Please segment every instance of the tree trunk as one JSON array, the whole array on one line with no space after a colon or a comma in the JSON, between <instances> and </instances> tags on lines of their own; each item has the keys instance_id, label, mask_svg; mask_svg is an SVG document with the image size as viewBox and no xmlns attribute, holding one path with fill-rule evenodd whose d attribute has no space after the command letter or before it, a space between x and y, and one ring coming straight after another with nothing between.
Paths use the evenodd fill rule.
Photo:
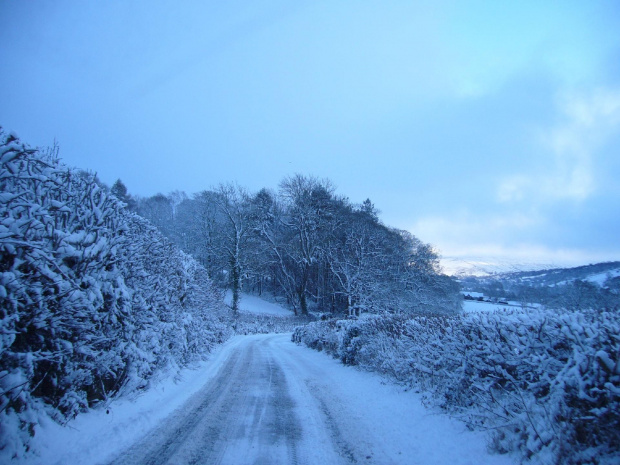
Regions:
<instances>
[{"instance_id":1,"label":"tree trunk","mask_svg":"<svg viewBox=\"0 0 620 465\"><path fill-rule=\"evenodd\" d=\"M238 317L240 296L241 284L241 275L240 268L237 261L233 257L231 265L231 280L232 300L231 307L233 311L233 316Z\"/></svg>"},{"instance_id":2,"label":"tree trunk","mask_svg":"<svg viewBox=\"0 0 620 465\"><path fill-rule=\"evenodd\" d=\"M300 307L301 313L304 317L308 315L308 311L306 295L305 290L304 288L300 288L298 292L299 299L300 303Z\"/></svg>"}]
</instances>

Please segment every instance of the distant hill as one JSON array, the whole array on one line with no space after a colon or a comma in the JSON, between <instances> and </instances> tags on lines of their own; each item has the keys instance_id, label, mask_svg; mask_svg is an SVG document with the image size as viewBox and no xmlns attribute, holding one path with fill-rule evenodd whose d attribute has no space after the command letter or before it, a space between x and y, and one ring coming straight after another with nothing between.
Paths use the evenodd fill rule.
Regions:
<instances>
[{"instance_id":1,"label":"distant hill","mask_svg":"<svg viewBox=\"0 0 620 465\"><path fill-rule=\"evenodd\" d=\"M604 286L607 280L620 277L620 261L606 262L570 268L554 268L532 271L523 271L500 273L492 274L488 276L473 278L477 281L482 283L494 281L499 281L503 283L518 284L523 284L536 287L561 285L576 281L587 281L600 286ZM471 277L467 277L463 279L464 282L471 281Z\"/></svg>"},{"instance_id":2,"label":"distant hill","mask_svg":"<svg viewBox=\"0 0 620 465\"><path fill-rule=\"evenodd\" d=\"M620 308L620 262L606 262L570 268L553 268L544 270L498 273L486 276L472 276L464 277L459 280L464 294L480 293L486 298L494 300L508 300L532 303L538 303L554 308L578 309L585 308L595 308L616 309Z\"/></svg>"},{"instance_id":3,"label":"distant hill","mask_svg":"<svg viewBox=\"0 0 620 465\"><path fill-rule=\"evenodd\" d=\"M542 270L555 268L552 263L528 261L515 262L514 260L505 260L498 258L488 259L490 258L472 256L467 258L457 257L449 257L443 256L441 259L441 265L444 272L449 275L460 278L475 276L479 277L524 271Z\"/></svg>"}]
</instances>

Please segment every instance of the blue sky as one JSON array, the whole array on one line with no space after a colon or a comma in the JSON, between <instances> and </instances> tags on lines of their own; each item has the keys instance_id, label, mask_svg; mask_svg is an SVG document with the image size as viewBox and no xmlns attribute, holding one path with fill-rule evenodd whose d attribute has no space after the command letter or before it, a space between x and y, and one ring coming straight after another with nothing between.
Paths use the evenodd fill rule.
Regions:
<instances>
[{"instance_id":1,"label":"blue sky","mask_svg":"<svg viewBox=\"0 0 620 465\"><path fill-rule=\"evenodd\" d=\"M193 193L230 180L252 189L277 186L281 178L298 172L328 178L355 203L371 198L387 224L410 231L439 248L449 269L455 262L574 265L620 259L620 3L610 1L368 1L94 2L18 2L0 0L0 124L34 145L50 145L57 139L65 163L94 171L109 185L120 177L132 193L145 196L179 190Z\"/></svg>"}]
</instances>

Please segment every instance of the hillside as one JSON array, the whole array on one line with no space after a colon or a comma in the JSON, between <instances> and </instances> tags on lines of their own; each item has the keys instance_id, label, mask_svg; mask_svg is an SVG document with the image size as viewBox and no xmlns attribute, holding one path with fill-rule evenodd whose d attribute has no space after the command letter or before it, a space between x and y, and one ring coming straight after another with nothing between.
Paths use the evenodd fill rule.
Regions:
<instances>
[{"instance_id":1,"label":"hillside","mask_svg":"<svg viewBox=\"0 0 620 465\"><path fill-rule=\"evenodd\" d=\"M607 279L612 279L620 276L620 262L616 261L614 262L606 262L569 268L553 268L540 270L511 272L493 274L486 277L478 277L477 281L481 282L490 281L497 281L515 284L528 284L534 286L552 286L565 284L577 280L586 281L603 286Z\"/></svg>"},{"instance_id":2,"label":"hillside","mask_svg":"<svg viewBox=\"0 0 620 465\"><path fill-rule=\"evenodd\" d=\"M463 293L479 292L491 300L515 300L527 303L540 303L552 307L581 308L585 306L607 308L618 308L619 303L620 277L620 262L607 262L571 268L561 268L493 274L488 276L471 276L460 278Z\"/></svg>"}]
</instances>

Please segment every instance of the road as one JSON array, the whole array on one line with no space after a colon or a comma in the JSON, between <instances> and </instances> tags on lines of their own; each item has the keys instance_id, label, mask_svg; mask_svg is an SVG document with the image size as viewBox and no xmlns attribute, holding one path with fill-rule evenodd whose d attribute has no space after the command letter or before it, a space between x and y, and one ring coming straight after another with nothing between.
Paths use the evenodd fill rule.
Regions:
<instances>
[{"instance_id":1,"label":"road","mask_svg":"<svg viewBox=\"0 0 620 465\"><path fill-rule=\"evenodd\" d=\"M427 412L414 394L384 383L376 376L343 366L325 355L291 343L289 335L258 335L238 338L227 349L216 376L206 382L205 386L154 430L115 459L114 465L201 464L393 464L509 464L507 457L487 455L483 439L447 417Z\"/></svg>"}]
</instances>

